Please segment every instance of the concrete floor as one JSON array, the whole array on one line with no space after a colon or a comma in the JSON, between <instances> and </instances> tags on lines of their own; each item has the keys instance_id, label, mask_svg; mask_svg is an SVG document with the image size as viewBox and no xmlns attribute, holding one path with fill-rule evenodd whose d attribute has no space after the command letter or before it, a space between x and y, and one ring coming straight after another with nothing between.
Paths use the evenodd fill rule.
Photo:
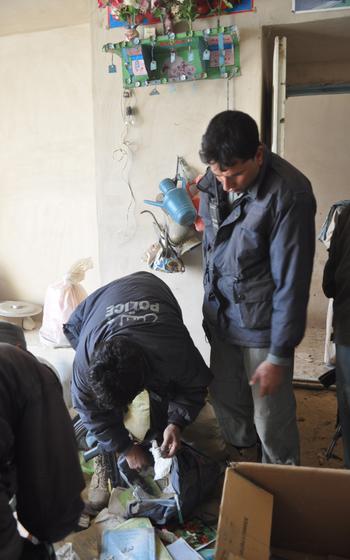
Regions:
<instances>
[{"instance_id":1,"label":"concrete floor","mask_svg":"<svg viewBox=\"0 0 350 560\"><path fill-rule=\"evenodd\" d=\"M305 336L300 345L296 348L295 355L294 377L297 379L302 378L309 379L313 379L317 378L329 368L324 363L325 328L309 327L306 331Z\"/></svg>"}]
</instances>

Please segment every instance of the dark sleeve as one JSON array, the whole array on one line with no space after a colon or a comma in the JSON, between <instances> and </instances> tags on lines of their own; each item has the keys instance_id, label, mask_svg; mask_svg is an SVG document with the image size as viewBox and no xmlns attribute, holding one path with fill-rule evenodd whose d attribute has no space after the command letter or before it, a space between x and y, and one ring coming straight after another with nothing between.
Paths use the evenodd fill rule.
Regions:
<instances>
[{"instance_id":1,"label":"dark sleeve","mask_svg":"<svg viewBox=\"0 0 350 560\"><path fill-rule=\"evenodd\" d=\"M123 419L123 412L117 409L109 410L103 410L99 408L95 400L84 379L84 372L79 372L76 364L74 364L72 386L72 399L74 408L78 413L86 429L92 433L96 439L107 452L117 451L119 453L125 451L132 443L128 432L124 426Z\"/></svg>"},{"instance_id":2,"label":"dark sleeve","mask_svg":"<svg viewBox=\"0 0 350 560\"><path fill-rule=\"evenodd\" d=\"M270 253L271 271L275 287L273 298L271 325L271 344L269 352L277 357L287 357L291 356L295 347L301 340L304 334L307 308L315 247L315 226L314 219L316 208L315 200L312 193L294 193L284 200L278 209L270 242Z\"/></svg>"},{"instance_id":3,"label":"dark sleeve","mask_svg":"<svg viewBox=\"0 0 350 560\"><path fill-rule=\"evenodd\" d=\"M75 529L83 507L83 502L80 495L85 485L79 462L77 447L72 422L63 400L61 388L54 374L46 366L37 364L41 371L41 382L27 401L23 408L16 438L16 456L18 487L17 496L17 511L19 520L27 530L40 540L54 542L60 540Z\"/></svg>"},{"instance_id":4,"label":"dark sleeve","mask_svg":"<svg viewBox=\"0 0 350 560\"><path fill-rule=\"evenodd\" d=\"M76 349L78 345L85 312L86 300L80 303L71 315L67 323L63 324L63 332L73 348Z\"/></svg>"},{"instance_id":5,"label":"dark sleeve","mask_svg":"<svg viewBox=\"0 0 350 560\"><path fill-rule=\"evenodd\" d=\"M22 547L20 537L17 529L17 525L10 507L9 502L12 492L10 489L11 485L10 477L11 473L6 465L13 452L14 446L14 435L9 422L4 418L5 407L1 401L1 408L0 427L0 548L2 560L17 560L20 556ZM0 398L5 397L5 391L0 382L1 393ZM16 489L13 486L13 491Z\"/></svg>"},{"instance_id":6,"label":"dark sleeve","mask_svg":"<svg viewBox=\"0 0 350 560\"><path fill-rule=\"evenodd\" d=\"M340 214L332 235L328 255L328 259L325 266L323 276L323 281L322 285L323 291L326 297L331 298L335 298L336 294L336 290L335 275L338 263L339 238L342 227L342 214Z\"/></svg>"},{"instance_id":7,"label":"dark sleeve","mask_svg":"<svg viewBox=\"0 0 350 560\"><path fill-rule=\"evenodd\" d=\"M9 497L0 480L0 542L1 560L17 560L21 557L22 544L20 536L17 530L17 525L11 509L9 505Z\"/></svg>"},{"instance_id":8,"label":"dark sleeve","mask_svg":"<svg viewBox=\"0 0 350 560\"><path fill-rule=\"evenodd\" d=\"M208 392L208 386L212 378L210 371L196 347L193 345L189 345L193 348L190 349L188 366L179 373L175 383L175 388L174 395L169 403L168 412L168 423L173 423L183 428L194 421L205 403Z\"/></svg>"}]
</instances>

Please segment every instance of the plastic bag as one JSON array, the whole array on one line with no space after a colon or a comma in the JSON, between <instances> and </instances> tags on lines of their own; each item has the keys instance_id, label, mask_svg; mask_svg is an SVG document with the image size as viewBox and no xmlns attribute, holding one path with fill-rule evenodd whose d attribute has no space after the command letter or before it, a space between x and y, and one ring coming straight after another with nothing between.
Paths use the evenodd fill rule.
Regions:
<instances>
[{"instance_id":1,"label":"plastic bag","mask_svg":"<svg viewBox=\"0 0 350 560\"><path fill-rule=\"evenodd\" d=\"M92 258L86 258L78 261L73 265L60 281L48 286L45 297L42 326L39 333L42 342L56 347L69 347L70 345L62 330L62 325L67 321L74 310L87 296L87 292L80 283L85 277L85 272L93 267Z\"/></svg>"}]
</instances>

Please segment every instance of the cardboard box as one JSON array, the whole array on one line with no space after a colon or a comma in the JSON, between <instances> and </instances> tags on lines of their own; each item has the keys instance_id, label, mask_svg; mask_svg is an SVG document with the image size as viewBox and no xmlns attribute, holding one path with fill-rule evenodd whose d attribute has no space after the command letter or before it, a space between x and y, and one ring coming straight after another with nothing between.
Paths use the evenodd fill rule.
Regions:
<instances>
[{"instance_id":1,"label":"cardboard box","mask_svg":"<svg viewBox=\"0 0 350 560\"><path fill-rule=\"evenodd\" d=\"M267 560L271 558L293 560L321 560L350 559L350 471L342 470L245 463L237 463L227 468L220 511L216 556L215 560Z\"/></svg>"}]
</instances>

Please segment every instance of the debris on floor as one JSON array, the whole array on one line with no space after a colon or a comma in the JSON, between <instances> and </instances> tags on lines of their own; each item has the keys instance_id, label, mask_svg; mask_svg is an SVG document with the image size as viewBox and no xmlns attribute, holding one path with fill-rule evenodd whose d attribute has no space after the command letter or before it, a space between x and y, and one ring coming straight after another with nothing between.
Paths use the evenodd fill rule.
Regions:
<instances>
[{"instance_id":1,"label":"debris on floor","mask_svg":"<svg viewBox=\"0 0 350 560\"><path fill-rule=\"evenodd\" d=\"M334 453L327 462L325 455L336 429L337 408L336 393L332 390L307 390L298 388L295 392L297 401L298 419L301 439L301 459L302 465L306 466L342 469L343 463L340 459L342 452L342 446L341 439L337 444ZM220 496L211 501L205 502L194 512L189 521L182 525L170 525L155 532L156 550L156 560L168 560L172 558L167 547L179 537L184 538L195 553L207 560L214 560L214 544L210 543L210 529L216 530L216 526L220 500ZM73 543L73 549L81 560L96 560L100 558L102 535L105 530L119 530L135 528L139 526L149 527L153 526L148 518L135 518L125 521L121 515L113 514L106 508L92 522L88 529L69 536L66 540ZM209 528L207 537L208 541L203 549L198 549L196 540L201 541L202 537L196 534L196 530L192 524L199 519L202 521L205 527ZM208 435L209 430L201 427L201 433ZM207 454L212 454L214 449L207 450ZM61 556L60 560L67 560Z\"/></svg>"},{"instance_id":2,"label":"debris on floor","mask_svg":"<svg viewBox=\"0 0 350 560\"><path fill-rule=\"evenodd\" d=\"M119 516L109 512L107 508L95 518L95 524L100 524L103 529L101 533L101 540L102 544L100 560L117 560L121 559L136 560L182 560L194 558L210 560L214 558L214 546L216 538L216 528L208 527L198 518L184 524L182 528L171 531L167 529L155 529L148 517L132 518L125 520Z\"/></svg>"},{"instance_id":3,"label":"debris on floor","mask_svg":"<svg viewBox=\"0 0 350 560\"><path fill-rule=\"evenodd\" d=\"M74 552L72 543L68 542L69 543L66 543L57 550L55 551L57 560L80 560L79 556Z\"/></svg>"}]
</instances>

